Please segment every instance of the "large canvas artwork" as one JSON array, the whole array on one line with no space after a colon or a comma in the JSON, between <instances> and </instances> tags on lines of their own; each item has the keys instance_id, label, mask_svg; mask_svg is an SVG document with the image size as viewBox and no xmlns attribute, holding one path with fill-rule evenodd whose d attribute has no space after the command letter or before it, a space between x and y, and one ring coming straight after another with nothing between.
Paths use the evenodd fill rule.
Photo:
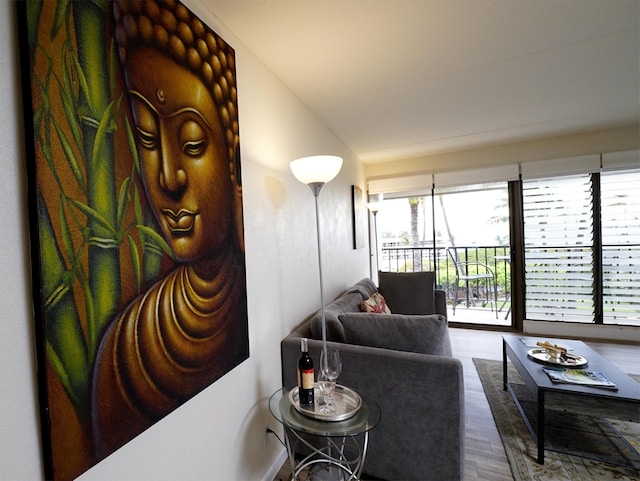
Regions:
<instances>
[{"instance_id":1,"label":"large canvas artwork","mask_svg":"<svg viewBox=\"0 0 640 481\"><path fill-rule=\"evenodd\" d=\"M244 361L249 355L235 51L180 2L165 0L127 1L36 1L18 2L25 101L35 316L46 478L72 479L103 459Z\"/></svg>"}]
</instances>

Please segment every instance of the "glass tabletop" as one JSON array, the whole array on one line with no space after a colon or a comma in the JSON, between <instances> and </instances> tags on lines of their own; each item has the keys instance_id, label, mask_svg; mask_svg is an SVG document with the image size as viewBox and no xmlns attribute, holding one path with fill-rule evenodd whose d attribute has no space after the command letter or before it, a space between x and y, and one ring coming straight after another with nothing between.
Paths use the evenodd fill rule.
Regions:
<instances>
[{"instance_id":1,"label":"glass tabletop","mask_svg":"<svg viewBox=\"0 0 640 481\"><path fill-rule=\"evenodd\" d=\"M362 393L358 392L362 400L362 406L351 418L339 421L331 421L315 419L299 412L291 403L288 389L282 388L272 394L269 401L269 408L273 416L281 423L291 429L313 435L328 437L334 437L355 436L370 431L379 423L381 416L381 409L376 401Z\"/></svg>"}]
</instances>

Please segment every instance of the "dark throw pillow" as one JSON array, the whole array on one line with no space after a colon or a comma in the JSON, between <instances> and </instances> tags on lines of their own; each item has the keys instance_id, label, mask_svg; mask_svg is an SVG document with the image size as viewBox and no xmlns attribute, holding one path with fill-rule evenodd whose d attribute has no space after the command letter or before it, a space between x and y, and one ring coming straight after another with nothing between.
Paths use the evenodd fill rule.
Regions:
<instances>
[{"instance_id":1,"label":"dark throw pillow","mask_svg":"<svg viewBox=\"0 0 640 481\"><path fill-rule=\"evenodd\" d=\"M388 306L393 313L404 314L433 314L435 311L434 290L435 284L435 276L434 272L378 272L379 291L384 297Z\"/></svg>"}]
</instances>

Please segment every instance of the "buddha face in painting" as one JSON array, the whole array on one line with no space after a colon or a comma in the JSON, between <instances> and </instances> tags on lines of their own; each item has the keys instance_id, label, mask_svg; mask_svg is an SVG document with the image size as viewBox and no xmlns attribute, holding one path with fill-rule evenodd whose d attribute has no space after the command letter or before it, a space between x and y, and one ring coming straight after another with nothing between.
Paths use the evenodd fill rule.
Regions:
<instances>
[{"instance_id":1,"label":"buddha face in painting","mask_svg":"<svg viewBox=\"0 0 640 481\"><path fill-rule=\"evenodd\" d=\"M190 262L207 257L223 248L229 241L233 225L233 191L231 177L231 167L221 124L212 95L199 77L153 47L140 46L128 52L125 74L134 121L143 183L151 207L164 236L179 262Z\"/></svg>"}]
</instances>

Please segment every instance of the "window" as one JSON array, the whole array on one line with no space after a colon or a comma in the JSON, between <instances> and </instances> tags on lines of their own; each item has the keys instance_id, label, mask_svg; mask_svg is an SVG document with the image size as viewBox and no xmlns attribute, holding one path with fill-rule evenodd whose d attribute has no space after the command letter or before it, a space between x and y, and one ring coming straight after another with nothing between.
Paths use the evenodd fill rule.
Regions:
<instances>
[{"instance_id":1,"label":"window","mask_svg":"<svg viewBox=\"0 0 640 481\"><path fill-rule=\"evenodd\" d=\"M591 202L591 179L589 173L577 176L529 181L523 183L524 232L525 254L525 308L527 319L590 322L594 319L594 285L593 228Z\"/></svg>"},{"instance_id":2,"label":"window","mask_svg":"<svg viewBox=\"0 0 640 481\"><path fill-rule=\"evenodd\" d=\"M613 324L640 324L640 193L637 188L640 183L640 171L627 171L584 174L546 179L527 180L523 182L524 237L525 249L525 304L526 318L533 320L558 320L574 322L599 322Z\"/></svg>"},{"instance_id":3,"label":"window","mask_svg":"<svg viewBox=\"0 0 640 481\"><path fill-rule=\"evenodd\" d=\"M603 295L603 323L608 324L631 324L640 325L640 188L640 171L635 172L622 172L602 173L601 178L601 200Z\"/></svg>"},{"instance_id":4,"label":"window","mask_svg":"<svg viewBox=\"0 0 640 481\"><path fill-rule=\"evenodd\" d=\"M414 216L412 224L400 215L383 213L378 215L383 234L380 264L375 268L390 269L411 268L445 270L439 285L450 286L444 245L481 246L495 250L488 258L505 289L498 293L502 308L510 312L513 299L516 326L523 319L640 326L640 174L640 150L628 150L554 159L536 160L507 165L467 170L369 180L369 194L385 193L385 200L403 198L405 212L409 213L408 198L422 199L417 208L422 215ZM486 195L504 182L508 182L509 212L503 213L495 200L489 207L471 195ZM476 224L488 211L495 221L502 219L509 224L511 238L502 231L494 243L485 237L491 230ZM386 232L386 221L407 227ZM511 293L509 279L510 267L517 276Z\"/></svg>"}]
</instances>

